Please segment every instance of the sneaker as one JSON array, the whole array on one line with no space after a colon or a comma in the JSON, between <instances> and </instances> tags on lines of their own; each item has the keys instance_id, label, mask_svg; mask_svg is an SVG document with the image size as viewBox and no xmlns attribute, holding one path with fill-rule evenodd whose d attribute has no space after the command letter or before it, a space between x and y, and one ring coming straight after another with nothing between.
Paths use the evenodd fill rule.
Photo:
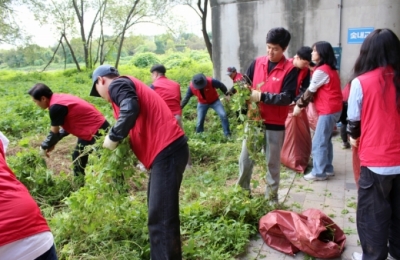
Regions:
<instances>
[{"instance_id":1,"label":"sneaker","mask_svg":"<svg viewBox=\"0 0 400 260\"><path fill-rule=\"evenodd\" d=\"M333 172L326 172L326 175L329 177L335 176L335 173Z\"/></svg>"},{"instance_id":2,"label":"sneaker","mask_svg":"<svg viewBox=\"0 0 400 260\"><path fill-rule=\"evenodd\" d=\"M318 177L314 175L311 173L304 175L304 177L303 178L308 181L314 180L315 181L322 181L327 179L328 178L327 176L323 177Z\"/></svg>"},{"instance_id":3,"label":"sneaker","mask_svg":"<svg viewBox=\"0 0 400 260\"><path fill-rule=\"evenodd\" d=\"M362 260L362 253L354 252L352 255L352 260Z\"/></svg>"},{"instance_id":4,"label":"sneaker","mask_svg":"<svg viewBox=\"0 0 400 260\"><path fill-rule=\"evenodd\" d=\"M395 258L390 255L390 254L389 252L387 259L388 260L397 260Z\"/></svg>"},{"instance_id":5,"label":"sneaker","mask_svg":"<svg viewBox=\"0 0 400 260\"><path fill-rule=\"evenodd\" d=\"M349 149L351 146L349 142L343 142L341 148L344 149Z\"/></svg>"}]
</instances>

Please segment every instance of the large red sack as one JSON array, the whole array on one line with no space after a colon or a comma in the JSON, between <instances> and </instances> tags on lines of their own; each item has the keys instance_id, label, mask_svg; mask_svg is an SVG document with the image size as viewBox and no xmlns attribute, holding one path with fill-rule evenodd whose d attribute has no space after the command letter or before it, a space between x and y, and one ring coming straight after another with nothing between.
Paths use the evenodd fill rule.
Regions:
<instances>
[{"instance_id":1,"label":"large red sack","mask_svg":"<svg viewBox=\"0 0 400 260\"><path fill-rule=\"evenodd\" d=\"M357 188L359 187L358 183L359 181L361 169L359 156L358 153L358 147L352 147L352 158L353 170L356 186L357 184Z\"/></svg>"},{"instance_id":2,"label":"large red sack","mask_svg":"<svg viewBox=\"0 0 400 260\"><path fill-rule=\"evenodd\" d=\"M293 255L301 250L311 256L318 258L335 258L340 256L343 252L346 240L346 236L343 232L331 219L318 209L309 209L300 214L291 211L279 210L275 210L262 217L259 222L259 231L266 244L275 249L284 253ZM330 232L327 227L331 230ZM327 236L328 231L329 235Z\"/></svg>"},{"instance_id":3,"label":"large red sack","mask_svg":"<svg viewBox=\"0 0 400 260\"><path fill-rule=\"evenodd\" d=\"M319 116L317 111L313 102L310 102L306 108L305 108L307 115L307 116L309 123L310 128L314 131L315 131L318 119Z\"/></svg>"},{"instance_id":4,"label":"large red sack","mask_svg":"<svg viewBox=\"0 0 400 260\"><path fill-rule=\"evenodd\" d=\"M281 152L281 163L293 170L297 172L304 173L308 165L310 157L312 145L309 125L306 111L303 109L301 113L297 117L293 117L293 107L295 106L290 106L288 116L285 122L285 137Z\"/></svg>"}]
</instances>

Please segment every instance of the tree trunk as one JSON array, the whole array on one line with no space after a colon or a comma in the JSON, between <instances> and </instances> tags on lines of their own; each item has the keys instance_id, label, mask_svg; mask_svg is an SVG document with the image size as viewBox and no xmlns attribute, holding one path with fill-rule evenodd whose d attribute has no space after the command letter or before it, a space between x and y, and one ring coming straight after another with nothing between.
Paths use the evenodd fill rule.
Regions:
<instances>
[{"instance_id":1,"label":"tree trunk","mask_svg":"<svg viewBox=\"0 0 400 260\"><path fill-rule=\"evenodd\" d=\"M204 41L208 52L211 60L212 62L212 44L208 35L207 31L206 24L208 9L208 0L204 0L203 8L201 5L201 0L198 0L198 1L197 5L202 15L201 14L202 26L202 32Z\"/></svg>"},{"instance_id":2,"label":"tree trunk","mask_svg":"<svg viewBox=\"0 0 400 260\"><path fill-rule=\"evenodd\" d=\"M53 51L53 55L47 64L43 69L42 72L46 70L46 69L52 62L53 61L56 54L58 50L60 45L62 44L62 40L63 36L61 36L59 42L59 43L56 48L54 52Z\"/></svg>"},{"instance_id":3,"label":"tree trunk","mask_svg":"<svg viewBox=\"0 0 400 260\"><path fill-rule=\"evenodd\" d=\"M80 72L81 70L78 62L76 58L73 50L72 47L66 37L64 33L63 36L71 53L71 55L76 65L78 71Z\"/></svg>"}]
</instances>

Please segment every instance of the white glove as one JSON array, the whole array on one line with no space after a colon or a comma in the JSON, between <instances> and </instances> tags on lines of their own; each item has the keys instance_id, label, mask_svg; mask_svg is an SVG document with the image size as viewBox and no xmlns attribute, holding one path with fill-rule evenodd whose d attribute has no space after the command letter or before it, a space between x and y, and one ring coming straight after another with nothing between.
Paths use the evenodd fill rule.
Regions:
<instances>
[{"instance_id":1,"label":"white glove","mask_svg":"<svg viewBox=\"0 0 400 260\"><path fill-rule=\"evenodd\" d=\"M297 105L295 105L293 111L293 116L297 116L301 113L302 109L303 108L301 108Z\"/></svg>"},{"instance_id":2,"label":"white glove","mask_svg":"<svg viewBox=\"0 0 400 260\"><path fill-rule=\"evenodd\" d=\"M47 150L44 150L40 145L39 150L39 155L43 157L47 156L46 151Z\"/></svg>"},{"instance_id":3,"label":"white glove","mask_svg":"<svg viewBox=\"0 0 400 260\"><path fill-rule=\"evenodd\" d=\"M110 139L108 135L105 138L103 145L103 148L106 148L110 150L113 150L118 146L119 142L115 142Z\"/></svg>"},{"instance_id":4,"label":"white glove","mask_svg":"<svg viewBox=\"0 0 400 260\"><path fill-rule=\"evenodd\" d=\"M351 136L349 139L349 141L351 145L351 146L356 147L358 147L359 143L359 138L355 139L354 140Z\"/></svg>"},{"instance_id":5,"label":"white glove","mask_svg":"<svg viewBox=\"0 0 400 260\"><path fill-rule=\"evenodd\" d=\"M251 95L249 100L252 102L260 102L261 98L261 92L257 90L252 90Z\"/></svg>"}]
</instances>

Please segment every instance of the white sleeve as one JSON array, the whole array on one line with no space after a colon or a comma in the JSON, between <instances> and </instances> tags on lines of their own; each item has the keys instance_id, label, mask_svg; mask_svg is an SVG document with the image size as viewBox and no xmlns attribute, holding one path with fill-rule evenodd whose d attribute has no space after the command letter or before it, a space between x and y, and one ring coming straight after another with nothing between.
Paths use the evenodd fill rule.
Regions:
<instances>
[{"instance_id":1,"label":"white sleeve","mask_svg":"<svg viewBox=\"0 0 400 260\"><path fill-rule=\"evenodd\" d=\"M5 135L0 131L0 139L2 143L4 152L5 154L9 143L9 141Z\"/></svg>"},{"instance_id":2,"label":"white sleeve","mask_svg":"<svg viewBox=\"0 0 400 260\"><path fill-rule=\"evenodd\" d=\"M329 75L324 72L325 71L320 70L316 70L313 74L311 79L309 88L307 89L311 92L315 93L318 89L320 87L325 84L329 83Z\"/></svg>"},{"instance_id":3,"label":"white sleeve","mask_svg":"<svg viewBox=\"0 0 400 260\"><path fill-rule=\"evenodd\" d=\"M352 80L351 84L349 97L348 102L348 108L347 115L349 120L354 121L360 121L361 115L361 111L363 98L363 94L361 84L358 78L356 78Z\"/></svg>"}]
</instances>

